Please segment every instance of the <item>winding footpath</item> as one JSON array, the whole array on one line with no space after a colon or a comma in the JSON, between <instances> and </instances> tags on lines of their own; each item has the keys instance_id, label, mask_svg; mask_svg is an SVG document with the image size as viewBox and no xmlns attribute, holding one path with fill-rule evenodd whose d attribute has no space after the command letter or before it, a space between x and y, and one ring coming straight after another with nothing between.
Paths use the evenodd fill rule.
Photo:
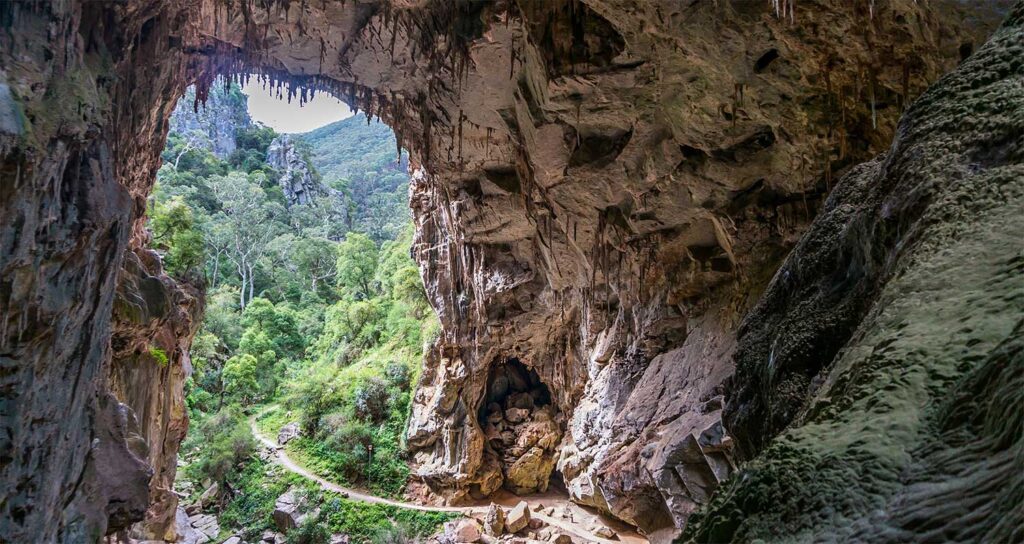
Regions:
<instances>
[{"instance_id":1,"label":"winding footpath","mask_svg":"<svg viewBox=\"0 0 1024 544\"><path fill-rule=\"evenodd\" d=\"M341 494L351 500L412 510L431 512L449 512L482 519L490 506L434 506L393 500L377 496L358 490L342 486L327 480L309 471L290 458L282 446L262 434L258 428L255 417L250 420L250 428L257 440L274 453L274 461L287 470L317 483L325 490ZM550 526L555 527L585 542L608 544L621 544L622 541L614 541L602 538L594 534L590 530L575 522L546 515L541 512L531 511L531 518L539 519ZM570 504L567 500L561 499L557 502L562 506ZM545 505L557 506L551 503L549 497L545 497ZM631 537L628 542L646 542L646 539L637 540Z\"/></svg>"}]
</instances>

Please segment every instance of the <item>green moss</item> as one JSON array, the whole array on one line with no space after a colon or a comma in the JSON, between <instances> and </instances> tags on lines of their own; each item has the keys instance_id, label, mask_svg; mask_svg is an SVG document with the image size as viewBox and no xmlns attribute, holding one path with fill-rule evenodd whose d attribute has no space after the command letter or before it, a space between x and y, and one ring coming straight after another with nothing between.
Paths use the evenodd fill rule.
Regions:
<instances>
[{"instance_id":1,"label":"green moss","mask_svg":"<svg viewBox=\"0 0 1024 544\"><path fill-rule=\"evenodd\" d=\"M161 367L166 367L169 363L169 358L165 351L159 348L151 346L148 351L149 356Z\"/></svg>"}]
</instances>

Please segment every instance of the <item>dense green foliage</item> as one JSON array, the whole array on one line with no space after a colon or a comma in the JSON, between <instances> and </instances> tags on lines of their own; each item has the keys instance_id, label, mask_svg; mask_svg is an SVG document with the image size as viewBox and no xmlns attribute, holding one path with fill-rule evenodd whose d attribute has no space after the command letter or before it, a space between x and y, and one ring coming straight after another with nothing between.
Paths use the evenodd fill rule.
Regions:
<instances>
[{"instance_id":1,"label":"dense green foliage","mask_svg":"<svg viewBox=\"0 0 1024 544\"><path fill-rule=\"evenodd\" d=\"M160 252L169 273L183 279L203 282L208 290L205 318L191 350L194 372L187 384L187 403L194 427L182 451L188 465L180 474L192 483L191 492L196 495L212 483L219 483L221 523L254 533L266 527L274 499L294 481L266 481L268 467L255 455L256 443L248 427L247 414L266 413L261 424L270 434L289 421L299 422L304 435L288 444L291 452L313 470L342 483L393 496L399 494L409 476L401 442L424 344L438 328L410 253L412 230L406 215L390 214L387 226L377 225L371 234L358 229L338 232L330 203L289 206L277 181L279 175L265 161L267 147L277 134L268 128L243 121L236 127L234 151L218 156L216 146L201 137L214 131L178 112L178 126L193 126L191 135L171 132L149 212L153 247ZM294 542L319 541L323 527L368 539L379 529L400 522L409 535L432 530L438 520L332 499L317 521L288 537ZM353 162L361 151L347 151L345 190L372 200L380 191L400 193L404 209L406 175L395 159L392 135L390 163L370 152L361 166ZM329 131L335 146L348 141L364 147L373 143L368 135ZM231 87L217 102L223 107L244 108L244 96ZM208 119L239 118L230 113L206 115Z\"/></svg>"},{"instance_id":2,"label":"dense green foliage","mask_svg":"<svg viewBox=\"0 0 1024 544\"><path fill-rule=\"evenodd\" d=\"M352 229L365 233L378 242L397 238L412 218L408 208L408 157L403 154L400 161L395 137L390 128L379 122L368 122L362 113L350 118L336 122L302 135L302 139L308 143L311 161L328 184L346 194L351 201Z\"/></svg>"}]
</instances>

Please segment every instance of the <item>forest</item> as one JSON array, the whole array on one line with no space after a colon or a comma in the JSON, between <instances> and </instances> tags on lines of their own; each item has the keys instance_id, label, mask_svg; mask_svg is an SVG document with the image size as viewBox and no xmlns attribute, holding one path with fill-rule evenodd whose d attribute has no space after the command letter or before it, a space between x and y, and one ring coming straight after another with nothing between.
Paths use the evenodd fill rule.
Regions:
<instances>
[{"instance_id":1,"label":"forest","mask_svg":"<svg viewBox=\"0 0 1024 544\"><path fill-rule=\"evenodd\" d=\"M332 498L281 473L260 457L250 420L275 439L282 425L297 424L299 435L286 446L308 468L331 480L386 496L399 497L410 473L403 455L403 433L424 347L439 331L411 253L412 227L407 204L407 160L399 156L391 129L356 116L295 138L283 139L269 127L250 121L246 109L246 96L233 85L216 87L205 107L193 108L194 95L186 94L175 112L156 187L148 205L152 247L162 256L166 270L176 278L206 287L206 312L191 352L193 375L185 384L191 429L180 454L185 463L179 473L178 490L216 514L223 528L254 537L272 526L273 501L290 486L299 486L323 507L288 535L289 542L321 542L329 532L344 532L355 538L378 540L432 532L445 515L413 513ZM295 146L285 151L302 159L289 165L268 162L268 149L275 145ZM287 177L303 177L313 198L293 199Z\"/></svg>"}]
</instances>

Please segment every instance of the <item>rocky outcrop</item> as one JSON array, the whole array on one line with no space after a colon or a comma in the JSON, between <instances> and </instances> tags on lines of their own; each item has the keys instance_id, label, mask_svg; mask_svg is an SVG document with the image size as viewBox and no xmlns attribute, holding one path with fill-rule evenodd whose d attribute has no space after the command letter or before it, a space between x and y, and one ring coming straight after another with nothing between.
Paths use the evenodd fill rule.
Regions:
<instances>
[{"instance_id":1,"label":"rocky outcrop","mask_svg":"<svg viewBox=\"0 0 1024 544\"><path fill-rule=\"evenodd\" d=\"M329 195L331 191L321 183L319 177L299 149L294 138L287 134L282 134L274 139L268 147L266 162L279 173L278 183L284 193L288 205L307 205L313 203L317 198Z\"/></svg>"},{"instance_id":2,"label":"rocky outcrop","mask_svg":"<svg viewBox=\"0 0 1024 544\"><path fill-rule=\"evenodd\" d=\"M735 328L844 171L888 147L903 107L977 45L998 2L964 15L974 5L906 0L883 2L704 2L681 4L611 0L484 2L246 2L143 0L121 3L71 1L0 4L0 153L0 414L0 490L0 518L11 541L90 541L142 518L149 498L147 464L132 419L110 394L112 315L119 274L144 239L143 217L173 101L193 81L202 101L217 75L260 72L292 92L330 91L392 124L415 169L410 195L416 223L415 255L443 330L426 358L408 432L420 479L452 503L497 489L522 458L542 470L554 463L576 501L594 505L651 532L678 529L741 459L762 450L772 434L796 416L816 372L796 345L784 365L759 382L752 357L765 345L749 317L739 345ZM556 447L511 451L520 441L488 440L484 430L494 369L516 360L551 394L544 410L559 427ZM771 432L759 438L740 414L771 412ZM967 165L1013 161L1013 148L1002 154L974 153ZM921 477L952 465L921 453ZM882 398L870 408L899 417L910 413ZM974 429L973 419L949 416L950 430ZM722 428L720 396L731 391L738 404L725 403L727 425ZM979 273L961 275L961 288L988 281ZM997 337L1002 326L980 321L976 329ZM806 273L784 282L812 285L818 276ZM824 515L829 503L809 502L810 516ZM946 375L946 366L922 366L920 373ZM972 491L987 500L999 493L977 485ZM519 489L541 488L543 481L512 482ZM504 422L521 418L500 402ZM832 404L839 419L852 402ZM136 406L169 406L138 397ZM901 210L881 205L879 218ZM839 328L856 330L859 317Z\"/></svg>"},{"instance_id":3,"label":"rocky outcrop","mask_svg":"<svg viewBox=\"0 0 1024 544\"><path fill-rule=\"evenodd\" d=\"M825 538L860 542L1013 541L1022 538L1022 487L1019 472L1024 446L1021 405L1024 393L1024 259L1021 252L1024 212L1024 4L1018 4L995 37L921 96L904 114L891 149L872 161L859 166L838 182L822 213L775 276L769 288L741 326L736 352L737 372L729 388L725 421L744 457L751 460L688 532L696 541L717 542L782 538L812 541Z\"/></svg>"},{"instance_id":4,"label":"rocky outcrop","mask_svg":"<svg viewBox=\"0 0 1024 544\"><path fill-rule=\"evenodd\" d=\"M245 129L253 124L246 107L246 97L238 91L220 85L212 87L204 102L197 102L195 88L189 88L180 99L169 120L170 131L180 135L191 144L185 148L205 148L219 158L227 160L237 148L236 134L239 129Z\"/></svg>"},{"instance_id":5,"label":"rocky outcrop","mask_svg":"<svg viewBox=\"0 0 1024 544\"><path fill-rule=\"evenodd\" d=\"M109 386L112 393L134 411L139 423L140 435L148 449L145 459L154 472L149 485L149 505L143 522L133 529L132 536L144 540L164 540L172 542L176 539L176 514L178 498L173 489L177 466L178 449L187 432L188 420L184 396L184 382L192 371L189 350L193 338L198 329L203 305L202 291L184 282L177 282L164 274L157 253L147 250L131 250L124 257L113 313L114 327L111 343L113 353L109 371Z\"/></svg>"}]
</instances>

